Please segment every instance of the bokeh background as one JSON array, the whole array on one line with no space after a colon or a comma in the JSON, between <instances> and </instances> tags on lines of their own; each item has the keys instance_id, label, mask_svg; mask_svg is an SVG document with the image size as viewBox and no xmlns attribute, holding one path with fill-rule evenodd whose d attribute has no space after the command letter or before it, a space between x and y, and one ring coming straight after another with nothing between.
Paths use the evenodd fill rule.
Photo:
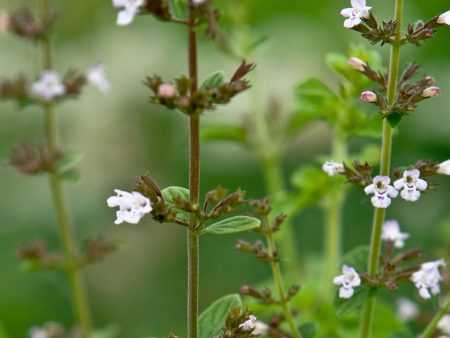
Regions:
<instances>
[{"instance_id":1,"label":"bokeh background","mask_svg":"<svg viewBox=\"0 0 450 338\"><path fill-rule=\"evenodd\" d=\"M52 1L59 15L55 38L56 68L61 72L72 66L83 70L96 61L103 61L113 87L111 94L104 97L91 88L78 100L65 103L57 109L64 147L81 152L81 181L68 186L67 192L72 206L72 216L80 242L87 238L100 236L119 239L123 244L123 249L97 265L88 268L86 276L94 318L98 328L117 323L123 338L154 336L159 338L172 330L182 336L185 331L185 301L186 275L184 230L173 225L159 225L147 219L138 225L113 225L115 212L107 208L106 199L115 188L131 190L135 177L148 171L162 185L187 186L188 137L186 117L147 103L149 91L142 83L146 76L158 72L168 79L187 73L186 34L183 28L161 23L149 16L138 17L129 27L115 26L116 11L108 1ZM42 144L42 112L34 106L19 111L14 104L1 102L0 111L0 323L11 337L25 337L28 329L50 319L71 325L70 299L64 278L57 274L44 272L30 274L19 271L16 249L19 244L32 238L44 238L56 249L58 241L46 177L21 177L8 164L10 149L23 139ZM278 98L287 112L292 108L293 86L307 76L316 76L328 83L336 84L336 77L325 64L325 55L330 52L346 53L351 43L361 43L370 48L355 32L343 28L340 10L350 4L343 0L314 1L268 0L213 0L214 4L223 9L223 22L239 32L240 26L248 32L249 26L256 36L267 37L266 42L253 53L251 61L259 65L251 77L253 88L237 98L227 107L208 114L205 118L208 122L238 119L241 114L256 109L264 109L270 98ZM450 158L450 28L443 28L436 37L419 49L409 46L404 49L402 60L421 62L429 75L435 76L443 92L442 96L424 103L414 115L404 120L395 139L393 164L401 165L423 159L442 161ZM201 245L201 310L223 294L237 292L242 284L259 282L270 275L266 266L233 249L236 237L203 237ZM449 180L441 178L438 192L426 194L417 204L395 203L389 210L389 217L399 219L406 231L412 233L410 244L420 246L432 254L450 239ZM231 189L242 187L250 196L263 197L265 190L261 170L254 156L240 146L221 143L208 143L202 149L202 190L207 191L220 184ZM294 169L329 151L329 129L318 121L305 129L292 144L284 162L286 182ZM8 35L0 35L0 75L10 77L21 71L37 76L39 70L38 47ZM372 209L360 191L351 189L344 215L344 245L347 249L369 242ZM322 215L319 208L307 208L296 220L295 227L300 263L322 254ZM231 74L239 61L223 53L210 41L200 38L200 78L219 69ZM449 9L447 1L410 0L406 4L406 22L430 17ZM372 1L378 17L390 18L394 1ZM12 9L30 1L0 0L0 8ZM376 46L382 53L386 62L388 49Z\"/></svg>"}]
</instances>

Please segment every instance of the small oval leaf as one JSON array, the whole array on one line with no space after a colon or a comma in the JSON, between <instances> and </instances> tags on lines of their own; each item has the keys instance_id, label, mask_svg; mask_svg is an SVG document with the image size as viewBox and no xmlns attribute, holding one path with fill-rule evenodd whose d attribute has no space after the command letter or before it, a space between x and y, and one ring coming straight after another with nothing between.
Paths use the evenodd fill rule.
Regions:
<instances>
[{"instance_id":1,"label":"small oval leaf","mask_svg":"<svg viewBox=\"0 0 450 338\"><path fill-rule=\"evenodd\" d=\"M174 201L176 197L179 197L187 201L189 201L189 190L185 188L181 187L173 186L171 186L166 188L161 191L163 197L166 203L171 207L177 211L176 217L181 220L185 221L189 221L189 216L187 212L180 210L175 207L175 203Z\"/></svg>"},{"instance_id":2,"label":"small oval leaf","mask_svg":"<svg viewBox=\"0 0 450 338\"><path fill-rule=\"evenodd\" d=\"M253 217L243 216L236 216L222 220L207 227L204 231L208 233L221 235L224 234L231 234L243 232L247 231L252 230L259 227L261 223L259 219Z\"/></svg>"},{"instance_id":3,"label":"small oval leaf","mask_svg":"<svg viewBox=\"0 0 450 338\"><path fill-rule=\"evenodd\" d=\"M212 88L216 88L220 86L225 83L225 75L223 71L217 71L209 76L203 83L200 88L201 89Z\"/></svg>"}]
</instances>

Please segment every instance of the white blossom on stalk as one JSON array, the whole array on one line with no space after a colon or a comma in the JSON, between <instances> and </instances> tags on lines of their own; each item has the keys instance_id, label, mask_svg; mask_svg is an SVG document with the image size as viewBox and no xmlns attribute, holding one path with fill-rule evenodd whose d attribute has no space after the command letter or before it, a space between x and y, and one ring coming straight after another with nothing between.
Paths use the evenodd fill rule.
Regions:
<instances>
[{"instance_id":1,"label":"white blossom on stalk","mask_svg":"<svg viewBox=\"0 0 450 338\"><path fill-rule=\"evenodd\" d=\"M119 207L119 209L116 213L117 220L116 218L115 224L120 224L124 222L133 224L137 224L141 219L144 215L152 211L152 208L149 199L138 192L128 192L115 189L116 196L112 196L107 199L107 203L109 207Z\"/></svg>"},{"instance_id":2,"label":"white blossom on stalk","mask_svg":"<svg viewBox=\"0 0 450 338\"><path fill-rule=\"evenodd\" d=\"M435 295L440 293L440 289L439 282L443 279L439 271L439 267L444 267L445 263L443 259L440 260L428 262L422 264L420 269L412 274L411 280L419 290L419 294L420 294L422 298L427 299L431 298L431 294Z\"/></svg>"},{"instance_id":3,"label":"white blossom on stalk","mask_svg":"<svg viewBox=\"0 0 450 338\"><path fill-rule=\"evenodd\" d=\"M122 26L130 24L133 20L135 16L139 11L139 8L144 4L145 0L112 0L113 6L117 8L123 8L123 10L118 13L116 24Z\"/></svg>"},{"instance_id":4,"label":"white blossom on stalk","mask_svg":"<svg viewBox=\"0 0 450 338\"><path fill-rule=\"evenodd\" d=\"M361 284L361 279L359 275L354 268L350 267L344 264L342 270L343 274L335 277L333 281L334 285L341 285L339 292L339 297L347 299L352 297L354 293L354 288Z\"/></svg>"},{"instance_id":5,"label":"white blossom on stalk","mask_svg":"<svg viewBox=\"0 0 450 338\"><path fill-rule=\"evenodd\" d=\"M45 329L40 328L36 327L34 327L30 329L29 334L29 338L50 338Z\"/></svg>"},{"instance_id":6,"label":"white blossom on stalk","mask_svg":"<svg viewBox=\"0 0 450 338\"><path fill-rule=\"evenodd\" d=\"M250 315L248 320L243 323L239 325L239 329L240 328L245 331L253 331L256 327L256 316L252 315Z\"/></svg>"},{"instance_id":7,"label":"white blossom on stalk","mask_svg":"<svg viewBox=\"0 0 450 338\"><path fill-rule=\"evenodd\" d=\"M364 189L366 194L375 194L371 199L372 205L377 208L387 208L391 203L391 198L394 198L398 196L398 191L394 189L395 188L388 184L390 183L390 178L387 176L376 176L373 180L373 184L371 184Z\"/></svg>"},{"instance_id":8,"label":"white blossom on stalk","mask_svg":"<svg viewBox=\"0 0 450 338\"><path fill-rule=\"evenodd\" d=\"M89 83L90 83L97 87L97 88L100 92L104 94L108 93L111 89L111 86L106 76L104 69L103 64L99 63L92 65L87 72L86 77Z\"/></svg>"},{"instance_id":9,"label":"white blossom on stalk","mask_svg":"<svg viewBox=\"0 0 450 338\"><path fill-rule=\"evenodd\" d=\"M448 315L444 315L440 320L437 325L437 328L441 331L446 334L450 334L450 314L446 314Z\"/></svg>"},{"instance_id":10,"label":"white blossom on stalk","mask_svg":"<svg viewBox=\"0 0 450 338\"><path fill-rule=\"evenodd\" d=\"M267 334L270 328L266 323L262 322L257 320L255 323L255 327L253 331L252 330L252 334L258 336Z\"/></svg>"},{"instance_id":11,"label":"white blossom on stalk","mask_svg":"<svg viewBox=\"0 0 450 338\"><path fill-rule=\"evenodd\" d=\"M326 172L329 176L334 176L335 174L344 172L344 166L342 163L338 163L333 161L327 161L323 164L322 169L322 170Z\"/></svg>"},{"instance_id":12,"label":"white blossom on stalk","mask_svg":"<svg viewBox=\"0 0 450 338\"><path fill-rule=\"evenodd\" d=\"M362 72L364 71L364 67L367 65L365 62L360 59L356 57L351 57L350 59L349 57L348 64L349 66L354 69Z\"/></svg>"},{"instance_id":13,"label":"white blossom on stalk","mask_svg":"<svg viewBox=\"0 0 450 338\"><path fill-rule=\"evenodd\" d=\"M394 220L388 220L384 222L382 230L382 240L386 241L390 241L394 243L395 248L400 248L404 247L405 241L405 240L411 236L407 233L404 233L400 232L400 227L398 222Z\"/></svg>"},{"instance_id":14,"label":"white blossom on stalk","mask_svg":"<svg viewBox=\"0 0 450 338\"><path fill-rule=\"evenodd\" d=\"M440 15L437 21L437 23L441 24L450 25L450 10Z\"/></svg>"},{"instance_id":15,"label":"white blossom on stalk","mask_svg":"<svg viewBox=\"0 0 450 338\"><path fill-rule=\"evenodd\" d=\"M31 85L31 93L45 101L51 101L57 97L65 94L66 90L65 86L60 82L59 76L57 72L52 70L46 70L41 73L39 80Z\"/></svg>"},{"instance_id":16,"label":"white blossom on stalk","mask_svg":"<svg viewBox=\"0 0 450 338\"><path fill-rule=\"evenodd\" d=\"M438 165L437 173L445 175L450 175L450 160L448 160L443 162Z\"/></svg>"},{"instance_id":17,"label":"white blossom on stalk","mask_svg":"<svg viewBox=\"0 0 450 338\"><path fill-rule=\"evenodd\" d=\"M400 194L402 198L408 201L412 201L413 202L418 200L421 194L420 192L426 190L427 186L427 182L419 178L421 172L417 169L410 170L406 170L403 174L403 178L395 181L394 184L395 189L402 190Z\"/></svg>"},{"instance_id":18,"label":"white blossom on stalk","mask_svg":"<svg viewBox=\"0 0 450 338\"><path fill-rule=\"evenodd\" d=\"M419 308L416 303L413 302L406 298L399 298L396 302L397 313L400 319L404 321L410 321L417 317L419 314Z\"/></svg>"},{"instance_id":19,"label":"white blossom on stalk","mask_svg":"<svg viewBox=\"0 0 450 338\"><path fill-rule=\"evenodd\" d=\"M371 7L366 6L366 0L351 0L352 8L346 8L341 11L341 15L347 18L344 22L344 27L351 28L360 24L363 18L370 18L369 12L371 9Z\"/></svg>"}]
</instances>

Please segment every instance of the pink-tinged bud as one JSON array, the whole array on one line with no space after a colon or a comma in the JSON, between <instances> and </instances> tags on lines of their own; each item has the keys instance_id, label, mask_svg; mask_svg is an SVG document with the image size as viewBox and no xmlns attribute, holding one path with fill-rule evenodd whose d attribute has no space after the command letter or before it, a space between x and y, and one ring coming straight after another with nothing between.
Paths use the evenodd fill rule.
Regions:
<instances>
[{"instance_id":1,"label":"pink-tinged bud","mask_svg":"<svg viewBox=\"0 0 450 338\"><path fill-rule=\"evenodd\" d=\"M376 102L377 100L377 94L373 93L375 92L368 91L366 91L362 93L360 97L362 101L370 103Z\"/></svg>"},{"instance_id":2,"label":"pink-tinged bud","mask_svg":"<svg viewBox=\"0 0 450 338\"><path fill-rule=\"evenodd\" d=\"M174 86L170 84L161 84L158 89L158 95L161 97L168 99L172 98L176 95L176 91Z\"/></svg>"},{"instance_id":3,"label":"pink-tinged bud","mask_svg":"<svg viewBox=\"0 0 450 338\"><path fill-rule=\"evenodd\" d=\"M184 108L185 109L189 107L190 102L188 97L184 96L180 98L178 104L180 108Z\"/></svg>"},{"instance_id":4,"label":"pink-tinged bud","mask_svg":"<svg viewBox=\"0 0 450 338\"><path fill-rule=\"evenodd\" d=\"M422 93L422 96L426 98L432 97L440 95L441 91L439 87L434 86L426 88Z\"/></svg>"},{"instance_id":5,"label":"pink-tinged bud","mask_svg":"<svg viewBox=\"0 0 450 338\"><path fill-rule=\"evenodd\" d=\"M0 12L0 33L7 33L9 30L11 22L10 14L7 12Z\"/></svg>"},{"instance_id":6,"label":"pink-tinged bud","mask_svg":"<svg viewBox=\"0 0 450 338\"><path fill-rule=\"evenodd\" d=\"M360 59L355 57L351 57L348 61L348 65L352 68L359 71L363 72L364 71L364 67L368 65L363 61Z\"/></svg>"},{"instance_id":7,"label":"pink-tinged bud","mask_svg":"<svg viewBox=\"0 0 450 338\"><path fill-rule=\"evenodd\" d=\"M440 15L437 21L437 23L445 25L450 25L450 10Z\"/></svg>"},{"instance_id":8,"label":"pink-tinged bud","mask_svg":"<svg viewBox=\"0 0 450 338\"><path fill-rule=\"evenodd\" d=\"M450 175L450 159L439 164L437 172L439 174L446 175Z\"/></svg>"}]
</instances>

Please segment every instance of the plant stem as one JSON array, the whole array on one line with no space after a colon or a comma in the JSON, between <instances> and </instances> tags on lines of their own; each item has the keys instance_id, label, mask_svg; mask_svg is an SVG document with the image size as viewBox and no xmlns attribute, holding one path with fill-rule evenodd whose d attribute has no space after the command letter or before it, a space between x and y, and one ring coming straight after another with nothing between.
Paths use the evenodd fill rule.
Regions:
<instances>
[{"instance_id":1,"label":"plant stem","mask_svg":"<svg viewBox=\"0 0 450 338\"><path fill-rule=\"evenodd\" d=\"M291 331L294 338L302 338L302 336L298 329L291 312L288 306L288 300L286 297L286 293L281 273L280 264L277 260L272 260L270 264L272 268L274 278L278 291L278 295L284 316L289 326ZM265 234L267 240L268 246L268 252L271 257L274 257L274 253L276 253L276 247L272 231L268 230ZM266 229L270 229L269 221L266 216L263 219Z\"/></svg>"},{"instance_id":2,"label":"plant stem","mask_svg":"<svg viewBox=\"0 0 450 338\"><path fill-rule=\"evenodd\" d=\"M188 338L196 338L198 334L198 329L197 325L198 317L199 281L199 240L197 232L197 219L193 213L190 216L188 231L188 243L187 247L188 251ZM200 116L198 112L194 112L189 118L190 137L189 176L190 203L198 205L199 199L200 177L200 139L199 132ZM198 79L197 68L197 52L196 29L196 20L193 8L194 8L193 0L188 0L189 14L189 26L188 38L189 42L188 51L189 73L191 84L190 91L192 96L197 90L197 83Z\"/></svg>"},{"instance_id":3,"label":"plant stem","mask_svg":"<svg viewBox=\"0 0 450 338\"><path fill-rule=\"evenodd\" d=\"M421 338L431 338L436 329L439 322L442 318L445 314L446 315L450 308L450 295L447 300L444 304L439 310L432 320L428 325L420 336L417 337Z\"/></svg>"},{"instance_id":4,"label":"plant stem","mask_svg":"<svg viewBox=\"0 0 450 338\"><path fill-rule=\"evenodd\" d=\"M49 175L50 184L55 212L57 217L60 238L68 264L66 272L69 279L73 306L80 328L82 337L86 338L90 335L91 324L90 313L84 283L77 262L79 256L77 244L71 227L69 213L69 208L64 196L61 182L57 172L54 169ZM56 158L59 154L58 137L58 132L53 103L48 103L43 105L45 116L45 126L46 146L52 158ZM42 70L49 70L53 68L51 39L47 35L41 39L40 45L42 62ZM40 0L39 4L41 20L45 20L49 14L49 7L48 0Z\"/></svg>"},{"instance_id":5,"label":"plant stem","mask_svg":"<svg viewBox=\"0 0 450 338\"><path fill-rule=\"evenodd\" d=\"M395 39L391 47L388 84L387 93L387 100L389 105L393 104L396 98L397 84L399 71L401 40L401 29L403 18L403 0L396 0L395 13L395 18L397 25ZM368 273L370 277L376 276L378 270L381 247L381 238L382 228L385 218L386 210L383 208L375 208L373 220L370 251L368 265ZM380 166L380 175L389 177L392 146L392 138L393 130L386 118L383 120L382 143ZM363 310L361 329L361 338L369 338L371 334L376 299L373 297L367 301Z\"/></svg>"}]
</instances>

